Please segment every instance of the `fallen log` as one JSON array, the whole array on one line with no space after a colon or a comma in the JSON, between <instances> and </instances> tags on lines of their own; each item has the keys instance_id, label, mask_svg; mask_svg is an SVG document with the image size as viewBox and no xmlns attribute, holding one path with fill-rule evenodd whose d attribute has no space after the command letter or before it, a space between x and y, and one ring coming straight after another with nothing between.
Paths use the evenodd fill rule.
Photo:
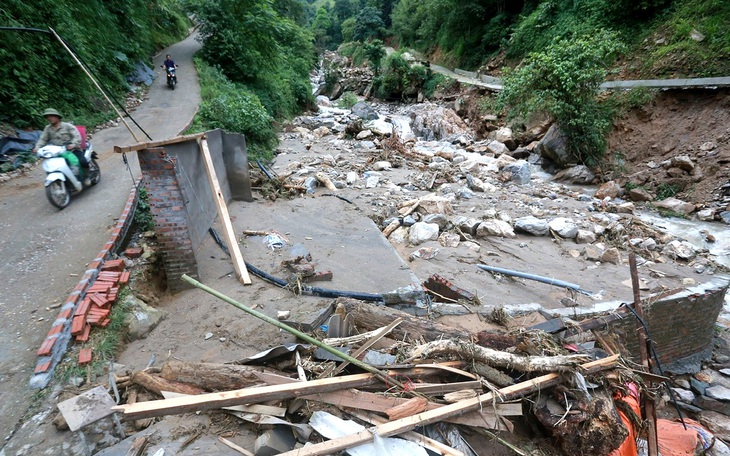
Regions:
<instances>
[{"instance_id":1,"label":"fallen log","mask_svg":"<svg viewBox=\"0 0 730 456\"><path fill-rule=\"evenodd\" d=\"M439 340L416 346L411 352L411 359L420 358L428 358L436 354L445 353L453 354L496 367L508 368L524 372L560 372L573 369L580 363L586 361L587 357L583 355L533 356L521 356L506 352L485 348L475 344L456 340Z\"/></svg>"},{"instance_id":2,"label":"fallen log","mask_svg":"<svg viewBox=\"0 0 730 456\"><path fill-rule=\"evenodd\" d=\"M299 382L280 385L256 387L224 392L202 394L191 396L114 406L112 410L121 412L125 420L145 418L207 410L239 405L257 403L273 400L279 400L338 390L372 385L380 382L374 374L359 374L354 375L304 382Z\"/></svg>"},{"instance_id":3,"label":"fallen log","mask_svg":"<svg viewBox=\"0 0 730 456\"><path fill-rule=\"evenodd\" d=\"M474 372L488 382L498 386L499 387L505 387L514 384L514 379L501 371L481 362L473 362L471 367Z\"/></svg>"},{"instance_id":4,"label":"fallen log","mask_svg":"<svg viewBox=\"0 0 730 456\"><path fill-rule=\"evenodd\" d=\"M473 399L469 399L428 411L409 417L375 426L357 433L283 453L279 456L311 456L332 454L373 440L376 434L381 437L387 437L410 431L417 427L429 424L470 411L476 410L485 403L489 403L494 400L501 401L509 400L524 396L559 383L561 379L560 374L550 373L494 392L490 392ZM584 374L598 372L615 366L620 356L613 356L581 365L580 368Z\"/></svg>"},{"instance_id":5,"label":"fallen log","mask_svg":"<svg viewBox=\"0 0 730 456\"><path fill-rule=\"evenodd\" d=\"M174 380L194 385L207 391L225 391L245 388L263 383L256 374L265 371L276 374L285 375L277 371L259 366L249 366L230 364L206 363L196 363L173 361L164 364L160 375L167 380Z\"/></svg>"},{"instance_id":6,"label":"fallen log","mask_svg":"<svg viewBox=\"0 0 730 456\"><path fill-rule=\"evenodd\" d=\"M405 312L383 306L379 306L345 298L340 298L336 301L345 305L347 311L351 316L353 325L360 330L369 331L388 325L397 318L403 319L402 323L392 331L390 337L401 341L405 338L414 339L422 338L427 341L443 338L454 338L466 340L470 340L470 333L457 328L434 322L422 317L415 317Z\"/></svg>"},{"instance_id":7,"label":"fallen log","mask_svg":"<svg viewBox=\"0 0 730 456\"><path fill-rule=\"evenodd\" d=\"M192 395L196 395L206 392L202 388L184 383L170 380L147 373L143 371L138 371L132 375L132 382L143 387L149 391L162 396L162 391L168 391L183 394Z\"/></svg>"}]
</instances>

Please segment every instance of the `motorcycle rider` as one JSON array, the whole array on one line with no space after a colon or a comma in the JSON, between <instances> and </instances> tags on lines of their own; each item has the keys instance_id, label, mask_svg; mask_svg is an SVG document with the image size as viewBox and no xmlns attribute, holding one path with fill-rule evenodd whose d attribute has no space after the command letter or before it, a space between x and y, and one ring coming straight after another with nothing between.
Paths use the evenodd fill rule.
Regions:
<instances>
[{"instance_id":1,"label":"motorcycle rider","mask_svg":"<svg viewBox=\"0 0 730 456\"><path fill-rule=\"evenodd\" d=\"M85 186L90 186L91 182L88 176L89 163L84 156L84 152L81 149L82 138L76 127L70 123L61 121L62 117L58 111L52 108L48 108L42 114L49 123L44 129L33 150L34 155L39 148L49 144L59 146L65 146L66 150L70 151L78 158L82 171Z\"/></svg>"},{"instance_id":2,"label":"motorcycle rider","mask_svg":"<svg viewBox=\"0 0 730 456\"><path fill-rule=\"evenodd\" d=\"M170 54L166 54L166 58L161 66L161 67L165 68L166 72L168 72L170 68L174 68L174 69L178 68L178 67L172 59Z\"/></svg>"}]
</instances>

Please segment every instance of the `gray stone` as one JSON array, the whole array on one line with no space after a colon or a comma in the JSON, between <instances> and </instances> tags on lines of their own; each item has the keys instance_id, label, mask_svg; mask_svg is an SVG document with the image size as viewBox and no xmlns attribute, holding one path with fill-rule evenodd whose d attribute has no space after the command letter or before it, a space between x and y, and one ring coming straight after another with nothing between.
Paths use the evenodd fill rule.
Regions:
<instances>
[{"instance_id":1,"label":"gray stone","mask_svg":"<svg viewBox=\"0 0 730 456\"><path fill-rule=\"evenodd\" d=\"M503 143L499 141L493 141L488 144L487 149L488 151L498 157L505 154L509 153L509 148Z\"/></svg>"},{"instance_id":2,"label":"gray stone","mask_svg":"<svg viewBox=\"0 0 730 456\"><path fill-rule=\"evenodd\" d=\"M578 162L576 158L570 151L565 137L556 124L552 124L543 138L536 147L536 152L542 156L548 158L559 166L562 167Z\"/></svg>"},{"instance_id":3,"label":"gray stone","mask_svg":"<svg viewBox=\"0 0 730 456\"><path fill-rule=\"evenodd\" d=\"M720 212L719 216L722 221L727 224L730 224L730 211L722 211L724 212Z\"/></svg>"},{"instance_id":4,"label":"gray stone","mask_svg":"<svg viewBox=\"0 0 730 456\"><path fill-rule=\"evenodd\" d=\"M697 395L692 404L705 410L713 411L725 415L730 415L730 404L721 402L703 395Z\"/></svg>"},{"instance_id":5,"label":"gray stone","mask_svg":"<svg viewBox=\"0 0 730 456\"><path fill-rule=\"evenodd\" d=\"M365 120L371 120L378 119L378 114L373 107L369 104L361 101L357 103L351 108L351 112L355 115Z\"/></svg>"},{"instance_id":6,"label":"gray stone","mask_svg":"<svg viewBox=\"0 0 730 456\"><path fill-rule=\"evenodd\" d=\"M724 368L719 370L720 373L726 376L730 376L730 369L726 368Z\"/></svg>"},{"instance_id":7,"label":"gray stone","mask_svg":"<svg viewBox=\"0 0 730 456\"><path fill-rule=\"evenodd\" d=\"M688 215L696 209L695 205L675 198L668 198L663 200L652 203L657 208L668 210L677 213Z\"/></svg>"},{"instance_id":8,"label":"gray stone","mask_svg":"<svg viewBox=\"0 0 730 456\"><path fill-rule=\"evenodd\" d=\"M471 218L463 216L458 216L454 218L452 223L463 232L472 235L476 234L477 228L481 222L481 220L475 218Z\"/></svg>"},{"instance_id":9,"label":"gray stone","mask_svg":"<svg viewBox=\"0 0 730 456\"><path fill-rule=\"evenodd\" d=\"M603 254L603 250L596 246L590 244L585 247L583 252L587 261L600 261L601 255Z\"/></svg>"},{"instance_id":10,"label":"gray stone","mask_svg":"<svg viewBox=\"0 0 730 456\"><path fill-rule=\"evenodd\" d=\"M533 216L528 216L526 217L522 217L515 220L515 230L521 232L527 233L536 236L543 236L548 234L549 230L549 225L547 221L537 218Z\"/></svg>"},{"instance_id":11,"label":"gray stone","mask_svg":"<svg viewBox=\"0 0 730 456\"><path fill-rule=\"evenodd\" d=\"M590 185L595 181L596 177L590 169L584 165L576 165L559 171L552 179L559 182L566 182L579 185Z\"/></svg>"},{"instance_id":12,"label":"gray stone","mask_svg":"<svg viewBox=\"0 0 730 456\"><path fill-rule=\"evenodd\" d=\"M692 403L696 396L690 390L682 388L671 388L676 398L681 401L687 403Z\"/></svg>"},{"instance_id":13,"label":"gray stone","mask_svg":"<svg viewBox=\"0 0 730 456\"><path fill-rule=\"evenodd\" d=\"M499 220L494 219L485 221L479 224L476 231L476 236L480 237L497 236L501 237L514 238L515 234L513 228L509 223Z\"/></svg>"},{"instance_id":14,"label":"gray stone","mask_svg":"<svg viewBox=\"0 0 730 456\"><path fill-rule=\"evenodd\" d=\"M691 173L695 167L694 163L688 155L684 155L680 156L673 157L670 161L669 167L674 167L679 168L686 172Z\"/></svg>"},{"instance_id":15,"label":"gray stone","mask_svg":"<svg viewBox=\"0 0 730 456\"><path fill-rule=\"evenodd\" d=\"M439 236L438 240L440 244L444 247L449 247L454 248L459 246L460 242L460 237L458 234L445 232Z\"/></svg>"},{"instance_id":16,"label":"gray stone","mask_svg":"<svg viewBox=\"0 0 730 456\"><path fill-rule=\"evenodd\" d=\"M567 239L572 239L576 237L578 232L578 227L571 219L560 217L550 220L549 225L550 229L561 237Z\"/></svg>"},{"instance_id":17,"label":"gray stone","mask_svg":"<svg viewBox=\"0 0 730 456\"><path fill-rule=\"evenodd\" d=\"M276 425L271 428L263 432L254 442L254 452L255 456L275 456L293 450L296 444L296 439L291 429L287 426L280 425Z\"/></svg>"},{"instance_id":18,"label":"gray stone","mask_svg":"<svg viewBox=\"0 0 730 456\"><path fill-rule=\"evenodd\" d=\"M127 311L125 318L125 324L128 328L128 336L129 340L136 340L144 338L168 315L165 311L149 306L139 299L130 294L122 301L122 305Z\"/></svg>"},{"instance_id":19,"label":"gray stone","mask_svg":"<svg viewBox=\"0 0 730 456\"><path fill-rule=\"evenodd\" d=\"M409 227L414 225L418 221L411 215L407 215L409 216L404 217L402 221L402 226L404 226Z\"/></svg>"},{"instance_id":20,"label":"gray stone","mask_svg":"<svg viewBox=\"0 0 730 456\"><path fill-rule=\"evenodd\" d=\"M445 214L430 214L425 216L423 221L427 223L434 223L438 225L440 229L444 229L447 225L449 221Z\"/></svg>"},{"instance_id":21,"label":"gray stone","mask_svg":"<svg viewBox=\"0 0 730 456\"><path fill-rule=\"evenodd\" d=\"M679 377L675 379L674 378L674 382L679 388L690 389L690 383L687 379Z\"/></svg>"},{"instance_id":22,"label":"gray stone","mask_svg":"<svg viewBox=\"0 0 730 456\"><path fill-rule=\"evenodd\" d=\"M356 140L364 140L372 138L374 136L372 131L368 129L360 131L356 136Z\"/></svg>"},{"instance_id":23,"label":"gray stone","mask_svg":"<svg viewBox=\"0 0 730 456\"><path fill-rule=\"evenodd\" d=\"M508 173L511 175L510 180L520 185L524 185L529 183L531 179L531 171L529 163L523 160L520 160L514 163L509 164L502 169L502 173Z\"/></svg>"},{"instance_id":24,"label":"gray stone","mask_svg":"<svg viewBox=\"0 0 730 456\"><path fill-rule=\"evenodd\" d=\"M621 264L621 256L619 250L616 248L610 248L601 254L600 259L601 262L615 264Z\"/></svg>"},{"instance_id":25,"label":"gray stone","mask_svg":"<svg viewBox=\"0 0 730 456\"><path fill-rule=\"evenodd\" d=\"M424 242L437 239L439 234L439 225L433 223L420 222L416 223L409 229L408 240L411 245L418 245Z\"/></svg>"},{"instance_id":26,"label":"gray stone","mask_svg":"<svg viewBox=\"0 0 730 456\"><path fill-rule=\"evenodd\" d=\"M705 390L705 395L713 399L724 401L730 401L730 388L723 386L719 385L715 385L710 387Z\"/></svg>"},{"instance_id":27,"label":"gray stone","mask_svg":"<svg viewBox=\"0 0 730 456\"><path fill-rule=\"evenodd\" d=\"M575 239L575 242L579 244L588 244L592 243L596 241L596 235L592 231L579 229L577 232Z\"/></svg>"},{"instance_id":28,"label":"gray stone","mask_svg":"<svg viewBox=\"0 0 730 456\"><path fill-rule=\"evenodd\" d=\"M689 383L692 390L693 391L697 394L701 395L705 395L706 394L706 390L709 386L709 384L696 379L694 377L690 377Z\"/></svg>"},{"instance_id":29,"label":"gray stone","mask_svg":"<svg viewBox=\"0 0 730 456\"><path fill-rule=\"evenodd\" d=\"M392 169L392 164L388 161L378 161L373 164L373 169L377 171L387 170Z\"/></svg>"},{"instance_id":30,"label":"gray stone","mask_svg":"<svg viewBox=\"0 0 730 456\"><path fill-rule=\"evenodd\" d=\"M388 238L391 243L396 244L405 244L406 240L408 236L409 229L405 227L401 226L394 231Z\"/></svg>"},{"instance_id":31,"label":"gray stone","mask_svg":"<svg viewBox=\"0 0 730 456\"><path fill-rule=\"evenodd\" d=\"M707 208L709 209L705 209L698 211L695 215L698 220L705 221L713 221L714 219L715 214L716 210L713 208Z\"/></svg>"},{"instance_id":32,"label":"gray stone","mask_svg":"<svg viewBox=\"0 0 730 456\"><path fill-rule=\"evenodd\" d=\"M366 185L365 183L366 188L374 188L378 186L380 180L380 176L370 176L366 178Z\"/></svg>"},{"instance_id":33,"label":"gray stone","mask_svg":"<svg viewBox=\"0 0 730 456\"><path fill-rule=\"evenodd\" d=\"M730 417L713 411L704 411L698 417L698 421L706 427L720 439L726 441L730 441Z\"/></svg>"},{"instance_id":34,"label":"gray stone","mask_svg":"<svg viewBox=\"0 0 730 456\"><path fill-rule=\"evenodd\" d=\"M326 126L321 126L313 131L312 134L315 139L320 139L325 136L331 134L331 129Z\"/></svg>"},{"instance_id":35,"label":"gray stone","mask_svg":"<svg viewBox=\"0 0 730 456\"><path fill-rule=\"evenodd\" d=\"M648 238L648 239L643 240L640 245L640 247L649 251L652 251L656 249L657 245L656 241L652 238Z\"/></svg>"},{"instance_id":36,"label":"gray stone","mask_svg":"<svg viewBox=\"0 0 730 456\"><path fill-rule=\"evenodd\" d=\"M622 203L616 206L616 212L619 213L624 213L633 214L635 210L635 206L633 202L625 202L627 203Z\"/></svg>"},{"instance_id":37,"label":"gray stone","mask_svg":"<svg viewBox=\"0 0 730 456\"><path fill-rule=\"evenodd\" d=\"M347 173L346 177L346 181L348 185L353 185L359 178L357 173L353 171L351 171Z\"/></svg>"},{"instance_id":38,"label":"gray stone","mask_svg":"<svg viewBox=\"0 0 730 456\"><path fill-rule=\"evenodd\" d=\"M687 261L692 259L696 257L696 253L695 249L693 245L685 241L674 240L667 244L662 251L662 254L665 255L674 260L683 260Z\"/></svg>"}]
</instances>

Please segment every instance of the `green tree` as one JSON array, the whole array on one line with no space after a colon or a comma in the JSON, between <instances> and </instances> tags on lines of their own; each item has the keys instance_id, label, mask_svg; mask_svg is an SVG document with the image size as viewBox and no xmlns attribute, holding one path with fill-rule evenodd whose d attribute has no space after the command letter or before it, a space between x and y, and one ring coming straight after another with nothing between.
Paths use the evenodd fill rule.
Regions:
<instances>
[{"instance_id":1,"label":"green tree","mask_svg":"<svg viewBox=\"0 0 730 456\"><path fill-rule=\"evenodd\" d=\"M360 3L359 0L335 0L333 8L333 13L340 23L351 17L355 16L360 7Z\"/></svg>"},{"instance_id":2,"label":"green tree","mask_svg":"<svg viewBox=\"0 0 730 456\"><path fill-rule=\"evenodd\" d=\"M341 33L343 42L352 42L354 39L354 37L356 22L355 18L351 17L341 23Z\"/></svg>"},{"instance_id":3,"label":"green tree","mask_svg":"<svg viewBox=\"0 0 730 456\"><path fill-rule=\"evenodd\" d=\"M364 52L366 57L367 57L375 76L379 75L381 66L381 60L386 56L386 52L383 41L379 39L376 39L368 42L364 45Z\"/></svg>"},{"instance_id":4,"label":"green tree","mask_svg":"<svg viewBox=\"0 0 730 456\"><path fill-rule=\"evenodd\" d=\"M332 36L330 35L332 27L332 21L328 12L324 7L320 7L318 10L311 28L315 38L316 44L319 49L325 49L333 40Z\"/></svg>"},{"instance_id":5,"label":"green tree","mask_svg":"<svg viewBox=\"0 0 730 456\"><path fill-rule=\"evenodd\" d=\"M353 33L353 40L363 41L382 37L385 33L385 25L380 11L372 6L368 6L361 11L356 18Z\"/></svg>"},{"instance_id":6,"label":"green tree","mask_svg":"<svg viewBox=\"0 0 730 456\"><path fill-rule=\"evenodd\" d=\"M605 152L606 134L610 125L610 115L599 103L597 97L599 86L606 76L608 63L612 62L622 47L612 32L601 30L589 35L577 36L572 38L556 40L544 51L530 54L519 68L506 74L504 80L504 89L499 96L500 105L509 108L510 118L525 118L532 113L548 113L566 136L570 150L576 158L589 165L597 164Z\"/></svg>"}]
</instances>

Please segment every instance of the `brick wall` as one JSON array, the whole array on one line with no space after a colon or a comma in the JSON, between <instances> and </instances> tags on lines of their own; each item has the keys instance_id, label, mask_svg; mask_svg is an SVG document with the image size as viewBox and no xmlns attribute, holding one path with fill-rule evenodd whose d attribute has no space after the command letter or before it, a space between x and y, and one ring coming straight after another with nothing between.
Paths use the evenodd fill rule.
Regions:
<instances>
[{"instance_id":1,"label":"brick wall","mask_svg":"<svg viewBox=\"0 0 730 456\"><path fill-rule=\"evenodd\" d=\"M678 294L643 306L643 314L660 361L665 369L674 373L686 373L694 371L698 363L708 358L711 354L715 323L723 306L724 296L727 289L727 281L723 286L694 287ZM611 325L612 331L619 335L625 346L638 362L639 359L638 340L636 333L637 320L631 316Z\"/></svg>"},{"instance_id":2,"label":"brick wall","mask_svg":"<svg viewBox=\"0 0 730 456\"><path fill-rule=\"evenodd\" d=\"M181 280L182 273L198 279L198 272L196 260L191 238L188 229L189 222L185 202L178 178L176 159L167 155L164 148L150 148L138 152L140 165L157 236L159 248L161 252L167 278L167 284L170 291L176 293L192 286Z\"/></svg>"}]
</instances>

